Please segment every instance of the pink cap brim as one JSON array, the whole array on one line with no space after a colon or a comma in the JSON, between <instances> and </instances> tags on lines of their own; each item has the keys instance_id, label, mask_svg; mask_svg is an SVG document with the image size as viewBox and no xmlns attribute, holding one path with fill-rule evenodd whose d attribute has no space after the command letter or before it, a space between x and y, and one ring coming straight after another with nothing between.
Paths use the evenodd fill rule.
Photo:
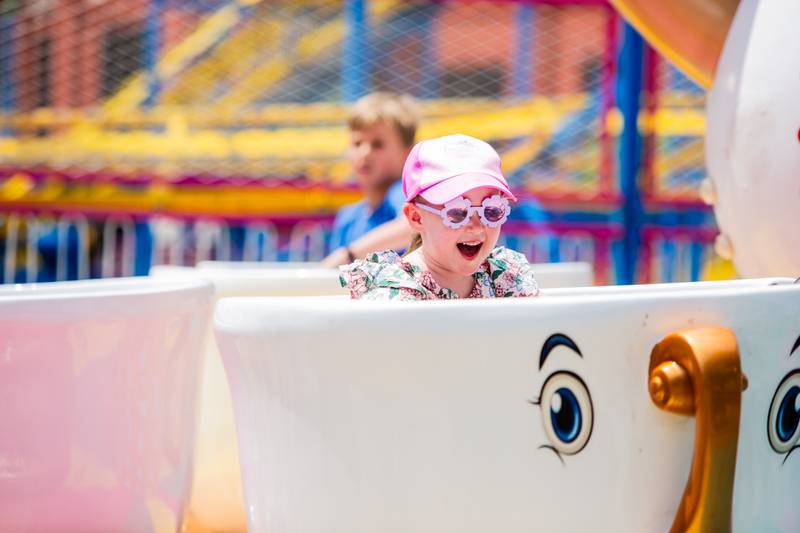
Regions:
<instances>
[{"instance_id":1,"label":"pink cap brim","mask_svg":"<svg viewBox=\"0 0 800 533\"><path fill-rule=\"evenodd\" d=\"M469 173L452 177L436 184L418 193L427 201L436 205L441 205L470 191L482 187L488 187L497 189L513 201L517 200L506 185L496 178L487 174Z\"/></svg>"}]
</instances>

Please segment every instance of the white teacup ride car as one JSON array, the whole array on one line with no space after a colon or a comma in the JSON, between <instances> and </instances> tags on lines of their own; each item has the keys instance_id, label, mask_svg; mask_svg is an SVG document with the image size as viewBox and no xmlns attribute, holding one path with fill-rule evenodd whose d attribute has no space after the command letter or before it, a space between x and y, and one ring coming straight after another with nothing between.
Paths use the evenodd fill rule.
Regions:
<instances>
[{"instance_id":1,"label":"white teacup ride car","mask_svg":"<svg viewBox=\"0 0 800 533\"><path fill-rule=\"evenodd\" d=\"M209 327L206 337L199 421L195 451L195 471L189 517L189 530L241 531L246 529L247 524L233 411L228 384L213 334L213 329ZM214 284L217 298L236 296L326 296L347 299L347 293L338 282L338 270L320 268L316 263L206 262L195 267L159 266L153 268L151 275L160 279L200 278ZM543 288L590 286L594 280L591 265L587 263L542 263L534 266L538 281Z\"/></svg>"},{"instance_id":2,"label":"white teacup ride car","mask_svg":"<svg viewBox=\"0 0 800 533\"><path fill-rule=\"evenodd\" d=\"M655 531L800 531L800 511L795 494L800 482L800 454L794 454L800 434L800 285L787 278L726 282L551 290L543 298L411 303L347 301L334 299L232 298L218 302L215 325L233 396L250 532L318 532Z\"/></svg>"},{"instance_id":3,"label":"white teacup ride car","mask_svg":"<svg viewBox=\"0 0 800 533\"><path fill-rule=\"evenodd\" d=\"M187 531L243 531L247 528L233 412L228 384L214 338L213 330L210 325L203 334L203 344L197 348L203 362L198 422L194 455L194 474L187 523ZM197 267L157 266L151 270L151 277L162 280L201 279L213 283L216 298L231 296L346 296L339 284L337 271L317 268L313 264L303 268L292 268L270 263L244 265L240 263L204 262ZM209 322L212 313L208 310Z\"/></svg>"},{"instance_id":4,"label":"white teacup ride car","mask_svg":"<svg viewBox=\"0 0 800 533\"><path fill-rule=\"evenodd\" d=\"M212 302L212 287L206 282L191 280L167 282L143 278L0 286L0 531L165 532L180 529L191 486L192 455L199 374L199 351Z\"/></svg>"}]
</instances>

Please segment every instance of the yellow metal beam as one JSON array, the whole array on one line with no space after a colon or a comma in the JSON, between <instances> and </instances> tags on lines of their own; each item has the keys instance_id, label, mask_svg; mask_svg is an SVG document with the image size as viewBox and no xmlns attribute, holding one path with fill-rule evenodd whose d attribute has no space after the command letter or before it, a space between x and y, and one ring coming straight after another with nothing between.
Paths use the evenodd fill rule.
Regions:
<instances>
[{"instance_id":1,"label":"yellow metal beam","mask_svg":"<svg viewBox=\"0 0 800 533\"><path fill-rule=\"evenodd\" d=\"M50 209L67 209L87 213L96 212L163 213L178 215L197 215L243 217L256 217L266 215L293 215L331 213L343 206L358 200L362 196L359 191L351 189L332 190L325 188L306 188L284 187L271 188L254 186L171 186L167 184L154 184L139 190L115 184L87 184L83 186L65 188L62 183L52 180L43 185L27 190L25 194L10 197L0 194L0 209L18 207ZM0 184L0 191L5 189Z\"/></svg>"},{"instance_id":2,"label":"yellow metal beam","mask_svg":"<svg viewBox=\"0 0 800 533\"><path fill-rule=\"evenodd\" d=\"M240 9L236 1L221 8L209 16L199 24L195 31L180 43L166 52L158 62L156 68L156 75L162 80L169 79L185 68L197 57L219 40L220 36L235 26L240 20ZM119 91L106 100L103 106L105 113L119 113L126 112L141 105L147 97L148 84L146 74L140 71L132 75Z\"/></svg>"},{"instance_id":3,"label":"yellow metal beam","mask_svg":"<svg viewBox=\"0 0 800 533\"><path fill-rule=\"evenodd\" d=\"M347 27L343 16L339 16L308 32L298 39L293 49L274 54L264 63L254 68L233 86L230 91L216 101L214 105L226 109L243 107L251 103L290 74L295 66L307 64L340 43L347 34ZM403 4L395 0L377 0L369 3L370 19L376 23L381 23Z\"/></svg>"}]
</instances>

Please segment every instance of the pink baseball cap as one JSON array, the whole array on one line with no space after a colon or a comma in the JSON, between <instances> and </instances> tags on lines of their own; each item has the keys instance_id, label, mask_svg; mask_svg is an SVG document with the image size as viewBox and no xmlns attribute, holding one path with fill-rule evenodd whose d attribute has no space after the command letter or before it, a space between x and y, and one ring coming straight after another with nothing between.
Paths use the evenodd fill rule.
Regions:
<instances>
[{"instance_id":1,"label":"pink baseball cap","mask_svg":"<svg viewBox=\"0 0 800 533\"><path fill-rule=\"evenodd\" d=\"M407 202L419 195L430 203L440 205L460 196L469 191L481 187L491 187L497 189L512 200L516 201L502 173L500 157L488 143L466 135L456 134L419 142L413 147L405 163L402 176L403 189Z\"/></svg>"}]
</instances>

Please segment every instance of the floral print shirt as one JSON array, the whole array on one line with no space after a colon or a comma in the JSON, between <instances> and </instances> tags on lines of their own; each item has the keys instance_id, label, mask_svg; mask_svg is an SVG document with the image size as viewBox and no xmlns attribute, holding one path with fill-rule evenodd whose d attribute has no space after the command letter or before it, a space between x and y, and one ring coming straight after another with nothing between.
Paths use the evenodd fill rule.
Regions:
<instances>
[{"instance_id":1,"label":"floral print shirt","mask_svg":"<svg viewBox=\"0 0 800 533\"><path fill-rule=\"evenodd\" d=\"M358 260L348 265L340 267L340 284L350 289L352 299L383 300L412 300L455 299L459 296L453 291L438 284L429 271L423 271L420 267L406 262L395 252L390 250L372 254L363 260ZM498 247L491 251L487 259L474 275L476 284L467 298L518 297L538 296L539 290L531 266L523 254L503 247Z\"/></svg>"}]
</instances>

